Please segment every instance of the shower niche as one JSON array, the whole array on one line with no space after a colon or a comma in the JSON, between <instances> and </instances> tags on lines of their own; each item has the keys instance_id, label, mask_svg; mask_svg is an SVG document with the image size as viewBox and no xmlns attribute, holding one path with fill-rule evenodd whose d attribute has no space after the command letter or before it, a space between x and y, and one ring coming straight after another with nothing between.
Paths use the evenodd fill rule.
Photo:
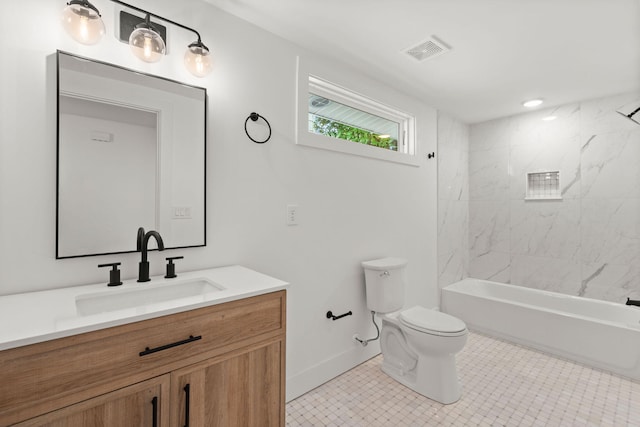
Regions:
<instances>
[{"instance_id":1,"label":"shower niche","mask_svg":"<svg viewBox=\"0 0 640 427\"><path fill-rule=\"evenodd\" d=\"M525 200L562 200L560 181L560 171L545 171L543 172L537 172L527 173L526 192Z\"/></svg>"}]
</instances>

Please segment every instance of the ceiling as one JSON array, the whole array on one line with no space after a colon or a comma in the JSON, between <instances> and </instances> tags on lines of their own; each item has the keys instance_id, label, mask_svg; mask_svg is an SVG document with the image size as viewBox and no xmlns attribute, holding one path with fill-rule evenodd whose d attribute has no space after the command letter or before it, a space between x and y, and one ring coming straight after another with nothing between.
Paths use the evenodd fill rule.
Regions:
<instances>
[{"instance_id":1,"label":"ceiling","mask_svg":"<svg viewBox=\"0 0 640 427\"><path fill-rule=\"evenodd\" d=\"M364 72L423 100L430 105L468 123L475 123L524 112L521 101L539 97L545 100L543 108L640 89L640 0L204 0L215 6L306 48L324 55L337 58ZM452 49L441 55L419 62L403 52L433 36Z\"/></svg>"}]
</instances>

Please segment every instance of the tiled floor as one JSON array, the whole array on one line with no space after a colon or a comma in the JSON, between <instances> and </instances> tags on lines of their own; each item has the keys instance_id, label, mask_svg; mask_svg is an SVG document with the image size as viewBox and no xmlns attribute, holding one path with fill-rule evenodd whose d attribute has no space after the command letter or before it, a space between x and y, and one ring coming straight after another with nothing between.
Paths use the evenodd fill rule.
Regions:
<instances>
[{"instance_id":1,"label":"tiled floor","mask_svg":"<svg viewBox=\"0 0 640 427\"><path fill-rule=\"evenodd\" d=\"M392 380L380 370L381 356L376 357L287 404L287 426L391 426L395 427L416 426L640 426L640 383L623 378L472 332L465 348L458 356L458 370L463 389L462 398L454 404L443 405L426 398Z\"/></svg>"}]
</instances>

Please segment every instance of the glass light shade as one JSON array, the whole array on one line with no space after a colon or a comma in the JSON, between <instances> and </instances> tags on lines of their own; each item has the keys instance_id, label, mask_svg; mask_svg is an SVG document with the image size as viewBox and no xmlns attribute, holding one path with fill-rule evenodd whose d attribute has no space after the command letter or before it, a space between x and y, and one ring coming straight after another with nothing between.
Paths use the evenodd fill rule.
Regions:
<instances>
[{"instance_id":1,"label":"glass light shade","mask_svg":"<svg viewBox=\"0 0 640 427\"><path fill-rule=\"evenodd\" d=\"M212 71L212 59L207 47L200 42L190 44L184 56L184 62L185 66L190 73L197 77L204 77Z\"/></svg>"},{"instance_id":2,"label":"glass light shade","mask_svg":"<svg viewBox=\"0 0 640 427\"><path fill-rule=\"evenodd\" d=\"M80 43L87 45L92 45L98 43L105 34L105 26L97 10L87 2L72 2L63 10L62 17L62 23L65 30L72 38Z\"/></svg>"},{"instance_id":3,"label":"glass light shade","mask_svg":"<svg viewBox=\"0 0 640 427\"><path fill-rule=\"evenodd\" d=\"M165 53L166 49L165 44L161 36L152 29L144 26L140 26L131 33L129 40L130 47L133 54L140 59L146 62L152 63L160 61Z\"/></svg>"}]
</instances>

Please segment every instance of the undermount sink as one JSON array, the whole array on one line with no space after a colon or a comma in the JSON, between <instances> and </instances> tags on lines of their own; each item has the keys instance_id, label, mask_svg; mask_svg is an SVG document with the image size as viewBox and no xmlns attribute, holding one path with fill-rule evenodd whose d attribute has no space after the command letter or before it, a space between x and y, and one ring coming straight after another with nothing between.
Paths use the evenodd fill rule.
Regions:
<instances>
[{"instance_id":1,"label":"undermount sink","mask_svg":"<svg viewBox=\"0 0 640 427\"><path fill-rule=\"evenodd\" d=\"M202 278L186 280L177 282L157 284L146 283L142 284L133 284L128 287L114 288L102 292L76 296L76 307L78 315L89 315L144 306L186 298L203 297L213 292L218 292L225 289L220 285Z\"/></svg>"}]
</instances>

